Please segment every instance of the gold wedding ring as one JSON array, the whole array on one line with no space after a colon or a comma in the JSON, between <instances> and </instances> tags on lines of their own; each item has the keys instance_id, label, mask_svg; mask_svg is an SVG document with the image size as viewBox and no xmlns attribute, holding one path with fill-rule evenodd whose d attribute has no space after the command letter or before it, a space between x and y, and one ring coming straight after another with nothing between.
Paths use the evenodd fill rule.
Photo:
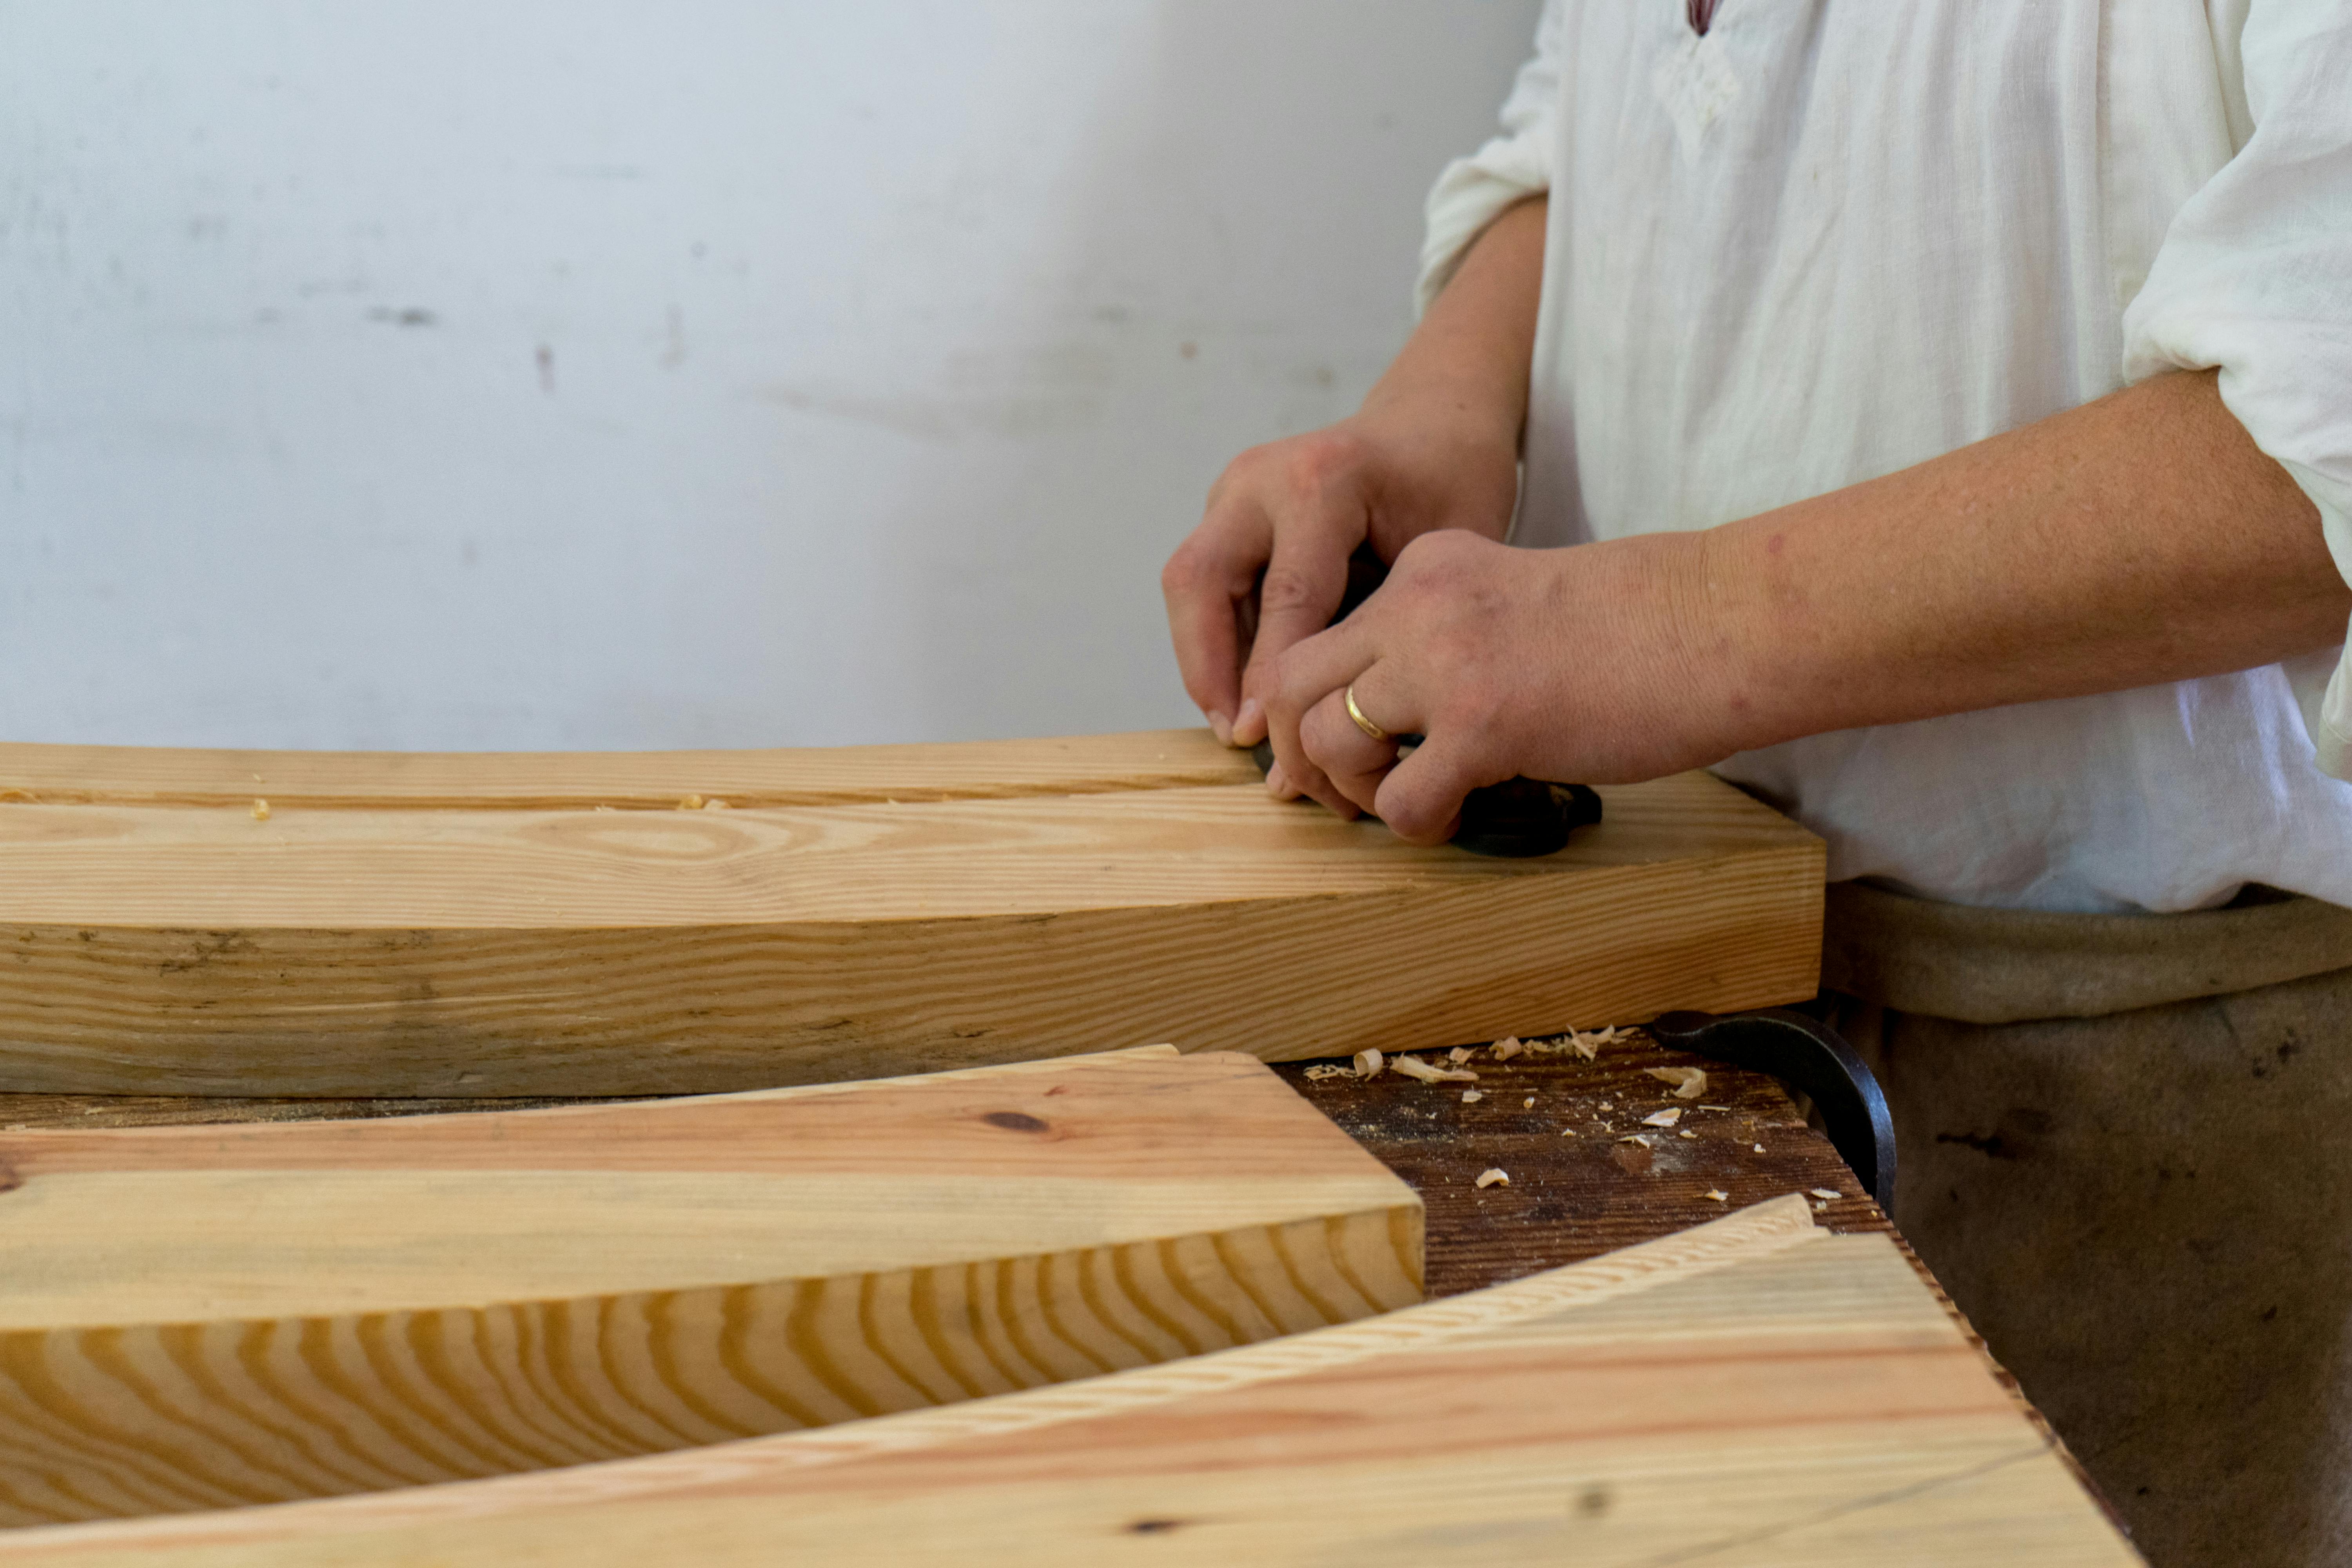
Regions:
<instances>
[{"instance_id":1,"label":"gold wedding ring","mask_svg":"<svg viewBox=\"0 0 2352 1568\"><path fill-rule=\"evenodd\" d=\"M1388 732L1368 718L1358 705L1351 684L1345 689L1344 701L1348 713L1358 728L1367 736L1376 742L1386 742L1391 738Z\"/></svg>"}]
</instances>

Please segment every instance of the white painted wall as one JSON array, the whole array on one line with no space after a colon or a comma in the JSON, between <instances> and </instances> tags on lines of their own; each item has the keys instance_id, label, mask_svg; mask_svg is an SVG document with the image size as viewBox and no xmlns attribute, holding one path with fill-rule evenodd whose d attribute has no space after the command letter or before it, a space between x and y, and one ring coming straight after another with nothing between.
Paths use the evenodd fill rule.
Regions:
<instances>
[{"instance_id":1,"label":"white painted wall","mask_svg":"<svg viewBox=\"0 0 2352 1568\"><path fill-rule=\"evenodd\" d=\"M0 739L457 749L791 744L1082 731L1192 721L1166 651L1156 572L1234 451L1345 414L1403 336L1423 192L1445 158L1480 140L1531 34L1538 0L0 0Z\"/></svg>"}]
</instances>

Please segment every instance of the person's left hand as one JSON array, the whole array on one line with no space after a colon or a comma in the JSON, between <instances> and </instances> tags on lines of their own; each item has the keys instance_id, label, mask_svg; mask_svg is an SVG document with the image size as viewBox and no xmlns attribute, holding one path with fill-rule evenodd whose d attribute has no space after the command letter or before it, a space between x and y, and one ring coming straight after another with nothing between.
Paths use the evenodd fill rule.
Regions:
<instances>
[{"instance_id":1,"label":"person's left hand","mask_svg":"<svg viewBox=\"0 0 2352 1568\"><path fill-rule=\"evenodd\" d=\"M1703 535L1656 534L1548 551L1512 548L1460 530L1426 533L1402 549L1383 585L1343 621L1282 654L1267 713L1276 761L1267 784L1279 797L1308 795L1349 818L1370 810L1408 842L1434 845L1452 837L1467 792L1518 775L1589 784L1640 781L1716 762L1752 742L1741 733L1742 700L1721 639L1706 619ZM1372 740L1350 719L1344 699L1350 687L1363 717L1390 734L1420 733L1425 740L1400 763L1395 742Z\"/></svg>"}]
</instances>

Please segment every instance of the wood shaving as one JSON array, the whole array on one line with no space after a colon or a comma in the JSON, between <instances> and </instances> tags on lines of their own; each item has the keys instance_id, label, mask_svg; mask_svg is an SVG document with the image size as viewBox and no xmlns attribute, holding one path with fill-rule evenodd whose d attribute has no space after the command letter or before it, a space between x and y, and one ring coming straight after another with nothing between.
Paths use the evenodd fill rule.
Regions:
<instances>
[{"instance_id":1,"label":"wood shaving","mask_svg":"<svg viewBox=\"0 0 2352 1568\"><path fill-rule=\"evenodd\" d=\"M1696 1140L1698 1136L1695 1131L1685 1129L1679 1131L1678 1137L1688 1140Z\"/></svg>"},{"instance_id":2,"label":"wood shaving","mask_svg":"<svg viewBox=\"0 0 2352 1568\"><path fill-rule=\"evenodd\" d=\"M1757 1143L1752 1146L1754 1152L1760 1154L1767 1152L1765 1146L1760 1143Z\"/></svg>"},{"instance_id":3,"label":"wood shaving","mask_svg":"<svg viewBox=\"0 0 2352 1568\"><path fill-rule=\"evenodd\" d=\"M1616 1142L1622 1143L1635 1143L1646 1148L1654 1148L1653 1141L1648 1135L1636 1133L1620 1136Z\"/></svg>"},{"instance_id":4,"label":"wood shaving","mask_svg":"<svg viewBox=\"0 0 2352 1568\"><path fill-rule=\"evenodd\" d=\"M1515 1037L1510 1037L1496 1042L1490 1047L1490 1054L1496 1060L1507 1060L1528 1050L1524 1044Z\"/></svg>"},{"instance_id":5,"label":"wood shaving","mask_svg":"<svg viewBox=\"0 0 2352 1568\"><path fill-rule=\"evenodd\" d=\"M1454 1047L1448 1051L1448 1060L1458 1066L1470 1061L1472 1053L1467 1047Z\"/></svg>"},{"instance_id":6,"label":"wood shaving","mask_svg":"<svg viewBox=\"0 0 2352 1568\"><path fill-rule=\"evenodd\" d=\"M1702 1195L1706 1199L1719 1203L1727 1201L1729 1195L1727 1192L1717 1189L1711 1189Z\"/></svg>"},{"instance_id":7,"label":"wood shaving","mask_svg":"<svg viewBox=\"0 0 2352 1568\"><path fill-rule=\"evenodd\" d=\"M1531 1095L1525 1098L1523 1101L1523 1109L1532 1109L1536 1103L1536 1097Z\"/></svg>"},{"instance_id":8,"label":"wood shaving","mask_svg":"<svg viewBox=\"0 0 2352 1568\"><path fill-rule=\"evenodd\" d=\"M704 798L698 795L689 794L677 802L677 810L698 810L704 808Z\"/></svg>"},{"instance_id":9,"label":"wood shaving","mask_svg":"<svg viewBox=\"0 0 2352 1568\"><path fill-rule=\"evenodd\" d=\"M1356 1054L1353 1059L1353 1071L1358 1078L1368 1079L1378 1077L1385 1066L1385 1058L1382 1052L1376 1048L1368 1048Z\"/></svg>"},{"instance_id":10,"label":"wood shaving","mask_svg":"<svg viewBox=\"0 0 2352 1568\"><path fill-rule=\"evenodd\" d=\"M1480 1190L1494 1185L1509 1185L1510 1178L1506 1172L1498 1168L1489 1168L1479 1174L1475 1179L1474 1185Z\"/></svg>"},{"instance_id":11,"label":"wood shaving","mask_svg":"<svg viewBox=\"0 0 2352 1568\"><path fill-rule=\"evenodd\" d=\"M1601 1030L1590 1033L1570 1032L1567 1042L1585 1061L1595 1060L1601 1047L1616 1043L1620 1037L1620 1031L1612 1025Z\"/></svg>"},{"instance_id":12,"label":"wood shaving","mask_svg":"<svg viewBox=\"0 0 2352 1568\"><path fill-rule=\"evenodd\" d=\"M257 821L268 821L271 815L271 809L266 798L256 797L253 803L251 812L253 818Z\"/></svg>"},{"instance_id":13,"label":"wood shaving","mask_svg":"<svg viewBox=\"0 0 2352 1568\"><path fill-rule=\"evenodd\" d=\"M1695 1100L1706 1091L1707 1085L1707 1075L1705 1069L1687 1067L1666 1067L1645 1069L1648 1076L1675 1086L1674 1093L1675 1098L1686 1100Z\"/></svg>"},{"instance_id":14,"label":"wood shaving","mask_svg":"<svg viewBox=\"0 0 2352 1568\"><path fill-rule=\"evenodd\" d=\"M1602 1101L1598 1104L1597 1109L1601 1111L1610 1111L1614 1109L1612 1101Z\"/></svg>"},{"instance_id":15,"label":"wood shaving","mask_svg":"<svg viewBox=\"0 0 2352 1568\"><path fill-rule=\"evenodd\" d=\"M1475 1089L1464 1090L1461 1096L1462 1102L1465 1104L1476 1103L1484 1098L1482 1091Z\"/></svg>"},{"instance_id":16,"label":"wood shaving","mask_svg":"<svg viewBox=\"0 0 2352 1568\"><path fill-rule=\"evenodd\" d=\"M1822 1200L1834 1200L1842 1198L1844 1194L1838 1190L1817 1187L1810 1190L1810 1195Z\"/></svg>"},{"instance_id":17,"label":"wood shaving","mask_svg":"<svg viewBox=\"0 0 2352 1568\"><path fill-rule=\"evenodd\" d=\"M1661 1128L1671 1127L1679 1121L1683 1113L1681 1108L1669 1108L1653 1113L1642 1119L1643 1125Z\"/></svg>"},{"instance_id":18,"label":"wood shaving","mask_svg":"<svg viewBox=\"0 0 2352 1568\"><path fill-rule=\"evenodd\" d=\"M1537 1055L1562 1055L1573 1053L1588 1062L1594 1060L1601 1046L1613 1043L1620 1037L1620 1032L1613 1026L1602 1030L1587 1033L1571 1029L1554 1038L1517 1042L1526 1052Z\"/></svg>"},{"instance_id":19,"label":"wood shaving","mask_svg":"<svg viewBox=\"0 0 2352 1568\"><path fill-rule=\"evenodd\" d=\"M1474 1081L1479 1077L1475 1071L1465 1068L1445 1068L1411 1056L1398 1056L1390 1064L1399 1073L1423 1082Z\"/></svg>"},{"instance_id":20,"label":"wood shaving","mask_svg":"<svg viewBox=\"0 0 2352 1568\"><path fill-rule=\"evenodd\" d=\"M1578 1135L1571 1128L1563 1127L1560 1131L1560 1136L1567 1138L1574 1138Z\"/></svg>"},{"instance_id":21,"label":"wood shaving","mask_svg":"<svg viewBox=\"0 0 2352 1568\"><path fill-rule=\"evenodd\" d=\"M1312 1065L1306 1068L1304 1076L1308 1079L1317 1081L1336 1078L1356 1076L1352 1068L1341 1065L1326 1063Z\"/></svg>"}]
</instances>

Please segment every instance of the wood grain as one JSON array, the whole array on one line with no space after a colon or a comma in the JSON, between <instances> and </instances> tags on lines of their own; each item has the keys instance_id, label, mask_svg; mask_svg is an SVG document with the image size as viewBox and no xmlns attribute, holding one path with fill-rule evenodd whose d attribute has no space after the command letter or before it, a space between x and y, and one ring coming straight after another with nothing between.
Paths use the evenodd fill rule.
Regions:
<instances>
[{"instance_id":1,"label":"wood grain","mask_svg":"<svg viewBox=\"0 0 2352 1568\"><path fill-rule=\"evenodd\" d=\"M1420 1300L1421 1210L1412 1193L1251 1058L1160 1051L701 1100L342 1123L8 1133L0 1144L0 1524L218 1508L488 1476L668 1450L1038 1386L1344 1321Z\"/></svg>"},{"instance_id":2,"label":"wood grain","mask_svg":"<svg viewBox=\"0 0 2352 1568\"><path fill-rule=\"evenodd\" d=\"M688 796L752 807L980 799L1254 783L1258 775L1247 754L1219 745L1205 730L1174 730L1076 737L857 747L625 752L359 752L218 750L0 743L0 802L249 807L256 797L267 798L275 809L673 809Z\"/></svg>"},{"instance_id":3,"label":"wood grain","mask_svg":"<svg viewBox=\"0 0 2352 1568\"><path fill-rule=\"evenodd\" d=\"M8 1544L11 1561L85 1568L434 1564L443 1567L803 1562L962 1564L1651 1564L1716 1560L1761 1565L2120 1564L2137 1562L1885 1237L1817 1233L1801 1199L1788 1197L1643 1247L1470 1295L1275 1342L999 1399L574 1471L180 1521L27 1531Z\"/></svg>"},{"instance_id":4,"label":"wood grain","mask_svg":"<svg viewBox=\"0 0 2352 1568\"><path fill-rule=\"evenodd\" d=\"M716 812L276 809L266 822L223 806L16 805L0 811L0 1086L19 1091L276 1095L606 1095L709 1091L1022 1059L1160 1040L1286 1059L1649 1016L1672 1007L1737 1008L1810 996L1817 977L1823 859L1820 841L1717 780L1696 774L1604 792L1609 818L1557 856L1516 863L1402 845L1380 826L1270 801L1255 784L1136 789L1087 795Z\"/></svg>"}]
</instances>

